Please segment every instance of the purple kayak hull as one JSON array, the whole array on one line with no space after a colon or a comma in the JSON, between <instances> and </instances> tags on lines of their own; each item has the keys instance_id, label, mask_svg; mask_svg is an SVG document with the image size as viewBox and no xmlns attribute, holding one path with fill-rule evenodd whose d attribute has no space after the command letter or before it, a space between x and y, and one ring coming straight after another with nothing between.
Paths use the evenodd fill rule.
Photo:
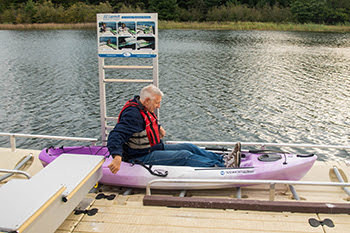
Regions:
<instances>
[{"instance_id":1,"label":"purple kayak hull","mask_svg":"<svg viewBox=\"0 0 350 233\"><path fill-rule=\"evenodd\" d=\"M300 180L310 170L317 158L317 155L300 155L279 153L255 152L242 151L242 159L241 166L237 168L205 167L166 166L158 165L152 166L151 170L163 174L167 173L166 177L152 175L149 170L142 166L137 164L134 165L126 162L122 162L121 167L117 174L110 173L108 166L112 160L106 147L96 146L88 147L76 147L54 148L48 148L41 151L39 157L44 167L62 154L86 154L106 157L104 164L102 165L103 171L103 175L99 182L104 184L127 187L142 188L146 187L147 183L155 179L195 179L228 180L239 179L262 180ZM211 189L244 186L226 183L217 183L154 183L151 188L168 189Z\"/></svg>"}]
</instances>

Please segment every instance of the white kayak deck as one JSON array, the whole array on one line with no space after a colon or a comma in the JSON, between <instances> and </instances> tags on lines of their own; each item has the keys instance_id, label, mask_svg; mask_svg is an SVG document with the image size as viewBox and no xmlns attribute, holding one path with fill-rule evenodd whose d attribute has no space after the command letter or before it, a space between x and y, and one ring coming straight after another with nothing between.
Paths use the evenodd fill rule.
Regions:
<instances>
[{"instance_id":1,"label":"white kayak deck","mask_svg":"<svg viewBox=\"0 0 350 233\"><path fill-rule=\"evenodd\" d=\"M350 214L328 214L306 213L276 212L250 211L227 209L183 208L177 208L157 206L144 206L143 201L145 194L145 189L134 189L132 195L123 195L127 189L109 186L103 186L95 192L86 194L84 200L87 204L86 210L99 209L95 215L82 214L76 215L72 212L58 228L55 232L59 233L116 232L234 232L327 232L348 233L350 228ZM350 198L340 187L320 186L294 186L302 202L350 203ZM34 158L33 162L26 171L32 176L43 168L37 158L40 151L20 150L11 153L9 148L0 148L0 168L13 169L18 161L24 156L33 153ZM315 165L304 178L303 181L316 181L327 182L331 181L329 171L334 165L344 172L346 176L350 178L350 164L342 161L326 162L316 161ZM189 190L185 196L204 198L219 198L236 199L236 188L231 189L211 190ZM241 191L243 200L269 200L269 188L266 184L248 187L243 187ZM276 185L275 201L282 201L299 202L292 199L292 195L289 189L284 185ZM334 223L334 227L330 227L324 224L317 227L311 226L308 221L313 218L320 221L329 218ZM181 191L152 190L152 196L179 196ZM117 195L112 201L105 198L95 199L97 195L102 193L107 196L113 194ZM27 179L22 175L15 175L10 178ZM7 213L2 211L2 215Z\"/></svg>"}]
</instances>

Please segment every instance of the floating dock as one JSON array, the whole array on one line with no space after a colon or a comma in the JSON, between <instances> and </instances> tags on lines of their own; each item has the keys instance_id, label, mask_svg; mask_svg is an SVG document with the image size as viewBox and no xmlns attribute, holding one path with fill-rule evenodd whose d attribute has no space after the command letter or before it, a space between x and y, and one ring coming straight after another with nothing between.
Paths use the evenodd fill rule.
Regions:
<instances>
[{"instance_id":1,"label":"floating dock","mask_svg":"<svg viewBox=\"0 0 350 233\"><path fill-rule=\"evenodd\" d=\"M350 216L345 208L342 214L327 212L323 213L315 208L315 212L309 211L298 211L292 212L283 210L283 206L278 207L278 202L286 206L304 205L322 203L330 208L336 205L346 207L350 205L350 196L340 187L295 185L294 188L301 200L295 200L289 187L285 185L276 185L274 192L274 201L270 200L271 192L268 184L240 188L240 199L237 199L237 188L214 190L152 190L152 195L147 197L145 189L132 189L102 185L92 189L54 232L60 233L121 232L240 232L325 232L348 233L350 228ZM350 176L350 164L344 161L337 161L327 162L317 161L302 181L327 182L337 182L332 171L335 165L344 179ZM33 156L29 166L24 167L25 172L33 176L42 169L38 156L40 151L18 149L14 152L7 148L0 148L1 168L8 169L13 169L17 163L29 154ZM275 210L270 208L261 206L259 211L248 209L239 210L234 208L232 203L246 203L258 202L263 203L273 203ZM23 174L16 174L1 182L2 186L10 179L27 179Z\"/></svg>"}]
</instances>

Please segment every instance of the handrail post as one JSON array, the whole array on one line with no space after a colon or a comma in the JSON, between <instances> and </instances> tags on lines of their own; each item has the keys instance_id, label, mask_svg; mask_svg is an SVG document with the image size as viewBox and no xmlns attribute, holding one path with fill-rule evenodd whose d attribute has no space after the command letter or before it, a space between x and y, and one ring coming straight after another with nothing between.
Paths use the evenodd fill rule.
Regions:
<instances>
[{"instance_id":1,"label":"handrail post","mask_svg":"<svg viewBox=\"0 0 350 233\"><path fill-rule=\"evenodd\" d=\"M260 149L262 150L265 150L265 144L261 144L260 147L261 145Z\"/></svg>"},{"instance_id":2,"label":"handrail post","mask_svg":"<svg viewBox=\"0 0 350 233\"><path fill-rule=\"evenodd\" d=\"M270 183L270 195L269 199L270 201L274 201L275 197L275 183Z\"/></svg>"},{"instance_id":3,"label":"handrail post","mask_svg":"<svg viewBox=\"0 0 350 233\"><path fill-rule=\"evenodd\" d=\"M149 182L148 183L146 187L146 195L151 195L151 184L154 182L151 181Z\"/></svg>"},{"instance_id":4,"label":"handrail post","mask_svg":"<svg viewBox=\"0 0 350 233\"><path fill-rule=\"evenodd\" d=\"M293 185L289 185L290 190L292 193L295 200L300 200L300 198L295 189Z\"/></svg>"},{"instance_id":5,"label":"handrail post","mask_svg":"<svg viewBox=\"0 0 350 233\"><path fill-rule=\"evenodd\" d=\"M237 199L241 199L242 198L241 191L241 187L237 187Z\"/></svg>"},{"instance_id":6,"label":"handrail post","mask_svg":"<svg viewBox=\"0 0 350 233\"><path fill-rule=\"evenodd\" d=\"M15 152L16 150L16 139L15 134L11 134L13 135L10 135L10 140L11 148L11 152Z\"/></svg>"},{"instance_id":7,"label":"handrail post","mask_svg":"<svg viewBox=\"0 0 350 233\"><path fill-rule=\"evenodd\" d=\"M337 167L335 166L333 166L333 170L339 181L339 182L343 183L345 182ZM349 197L350 195L350 190L346 187L342 187L342 188L346 193Z\"/></svg>"}]
</instances>

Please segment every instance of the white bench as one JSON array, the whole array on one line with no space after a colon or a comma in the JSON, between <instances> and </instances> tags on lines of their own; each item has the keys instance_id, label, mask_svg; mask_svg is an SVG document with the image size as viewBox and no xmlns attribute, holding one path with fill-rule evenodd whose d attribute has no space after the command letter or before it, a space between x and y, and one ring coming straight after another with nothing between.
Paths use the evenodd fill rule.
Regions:
<instances>
[{"instance_id":1,"label":"white bench","mask_svg":"<svg viewBox=\"0 0 350 233\"><path fill-rule=\"evenodd\" d=\"M102 165L104 161L104 156L89 155L63 154L39 172L29 180L12 179L7 183L0 187L0 231L11 232L29 232L42 233L54 232L74 209L102 176Z\"/></svg>"}]
</instances>

